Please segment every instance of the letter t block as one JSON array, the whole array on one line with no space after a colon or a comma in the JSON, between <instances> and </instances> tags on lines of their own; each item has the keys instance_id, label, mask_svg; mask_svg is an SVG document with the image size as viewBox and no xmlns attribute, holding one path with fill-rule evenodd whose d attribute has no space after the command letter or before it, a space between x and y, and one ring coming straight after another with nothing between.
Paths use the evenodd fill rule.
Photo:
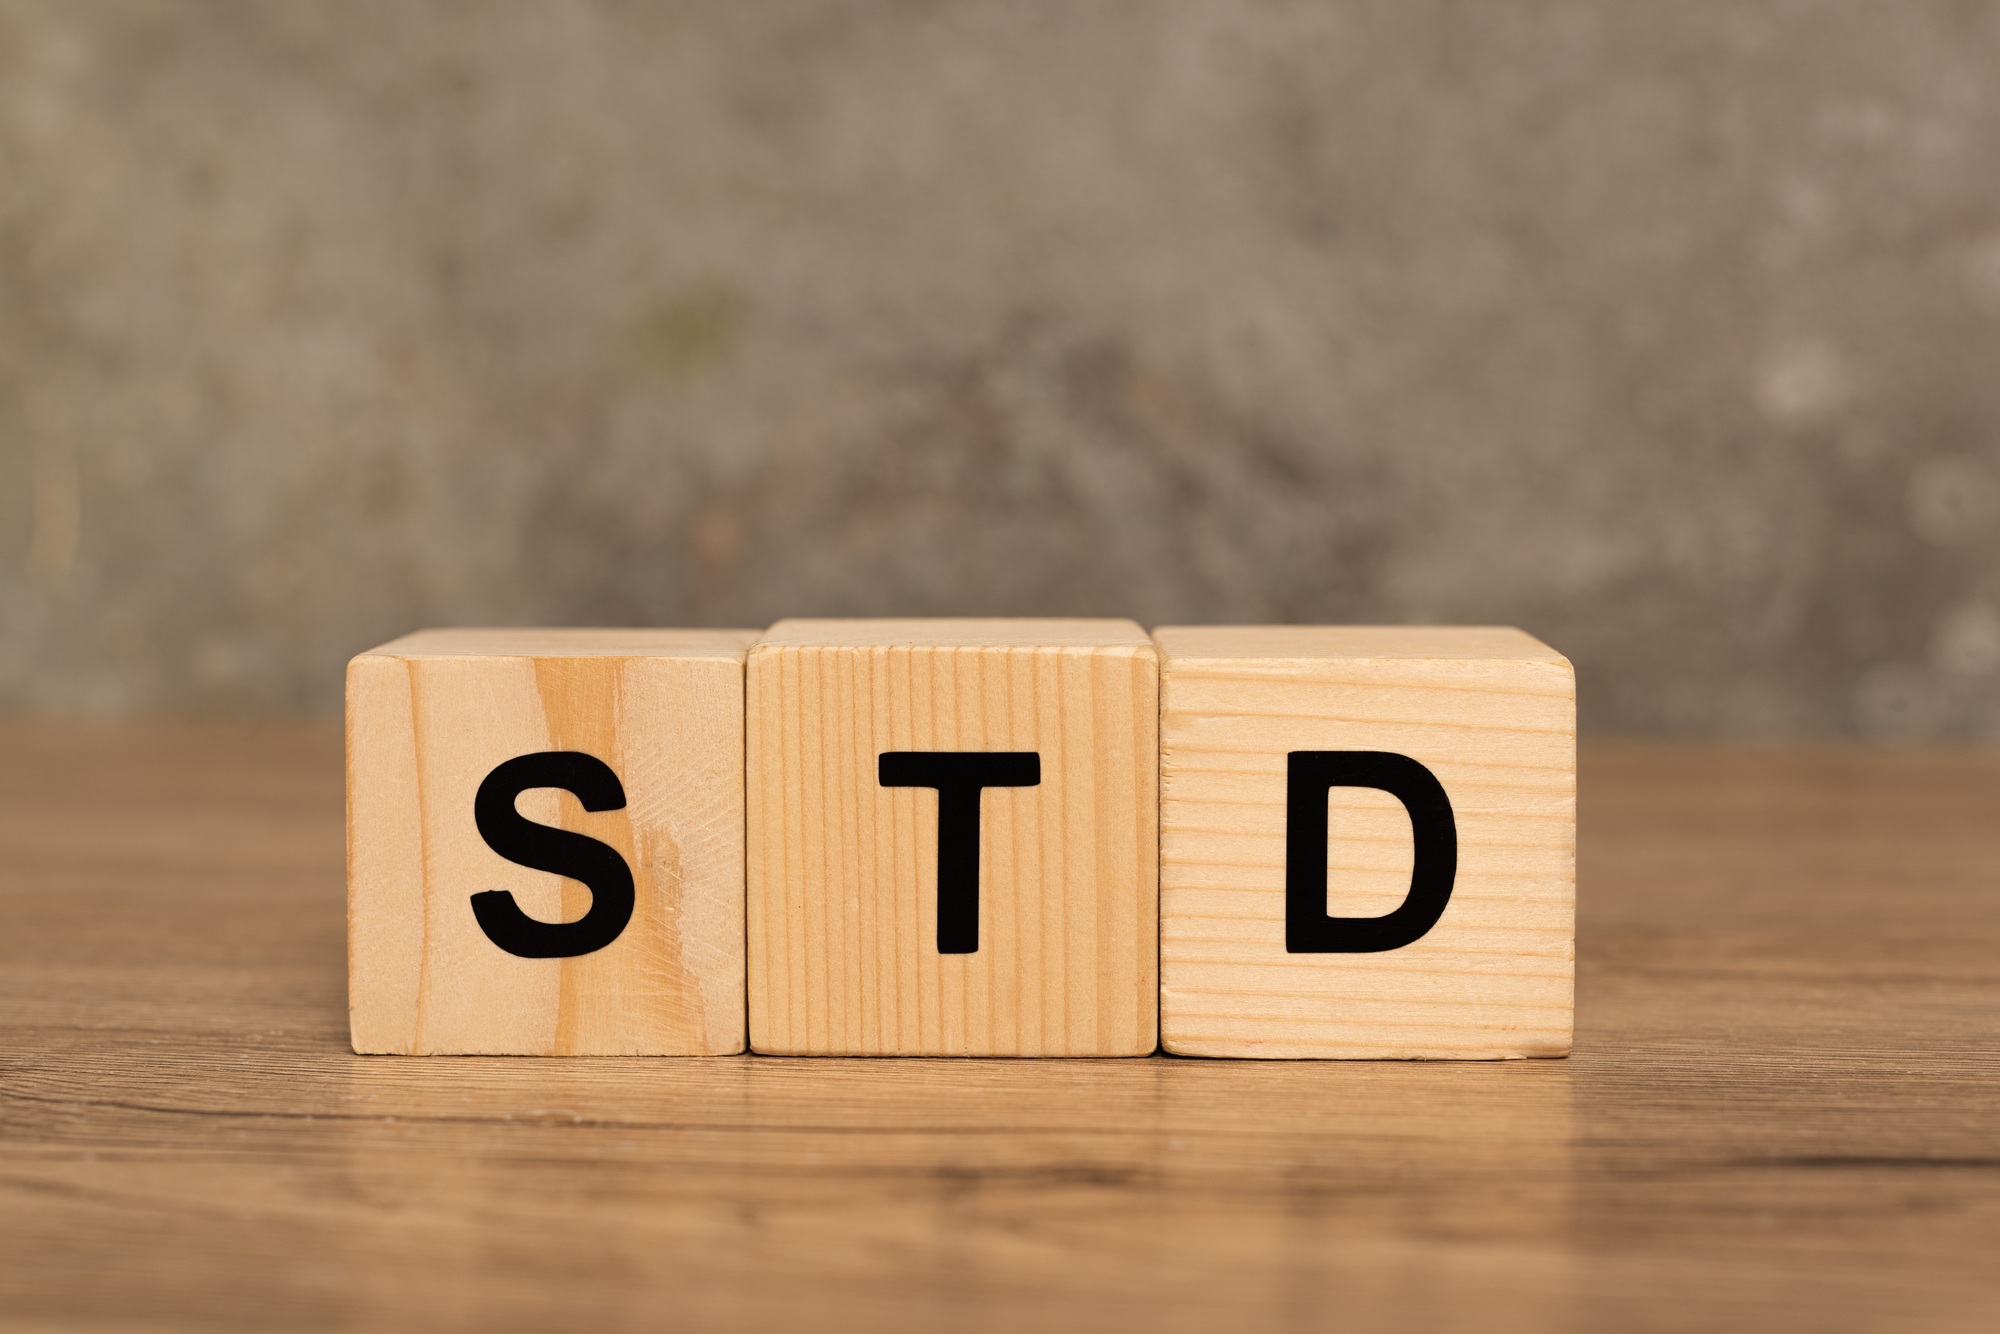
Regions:
<instances>
[{"instance_id":1,"label":"letter t block","mask_svg":"<svg viewBox=\"0 0 2000 1334\"><path fill-rule=\"evenodd\" d=\"M1157 1047L1158 664L1152 641L1131 621L993 620L791 621L777 623L749 655L747 704L748 934L751 1049L774 1054L1106 1056L1150 1054Z\"/></svg>"},{"instance_id":2,"label":"letter t block","mask_svg":"<svg viewBox=\"0 0 2000 1334\"><path fill-rule=\"evenodd\" d=\"M1572 1045L1574 917L1574 682L1569 662L1518 629L1428 627L1167 627L1154 632L1162 657L1162 1040L1169 1053L1218 1057L1487 1058L1565 1055Z\"/></svg>"}]
</instances>

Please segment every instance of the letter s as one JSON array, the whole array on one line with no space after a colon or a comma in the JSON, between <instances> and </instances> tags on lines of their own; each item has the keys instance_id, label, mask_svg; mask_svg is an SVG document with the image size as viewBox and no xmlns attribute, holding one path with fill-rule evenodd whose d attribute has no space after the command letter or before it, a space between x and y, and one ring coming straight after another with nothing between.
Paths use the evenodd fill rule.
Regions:
<instances>
[{"instance_id":1,"label":"letter s","mask_svg":"<svg viewBox=\"0 0 2000 1334\"><path fill-rule=\"evenodd\" d=\"M524 790L555 787L575 794L588 812L622 809L627 801L618 777L606 763L580 751L549 751L524 755L502 762L483 779L475 799L475 822L483 840L499 855L518 864L579 881L590 889L593 901L584 916L573 922L544 923L523 913L508 890L489 890L470 896L474 915L488 938L507 953L526 958L559 958L585 955L613 943L630 920L635 900L634 880L625 859L610 845L578 833L535 823L519 814L514 801Z\"/></svg>"}]
</instances>

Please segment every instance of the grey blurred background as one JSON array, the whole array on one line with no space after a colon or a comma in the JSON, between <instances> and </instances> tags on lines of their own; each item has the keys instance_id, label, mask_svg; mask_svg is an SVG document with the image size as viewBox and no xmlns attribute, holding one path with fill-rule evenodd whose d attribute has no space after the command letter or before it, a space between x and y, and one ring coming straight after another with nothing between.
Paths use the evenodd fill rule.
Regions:
<instances>
[{"instance_id":1,"label":"grey blurred background","mask_svg":"<svg viewBox=\"0 0 2000 1334\"><path fill-rule=\"evenodd\" d=\"M761 624L785 614L1105 613L1178 621L1460 621L1521 623L1577 660L1586 725L1600 733L2000 738L2000 8L1990 3L890 3L182 3L0 0L0 712L92 716L332 716L346 655L421 624Z\"/></svg>"}]
</instances>

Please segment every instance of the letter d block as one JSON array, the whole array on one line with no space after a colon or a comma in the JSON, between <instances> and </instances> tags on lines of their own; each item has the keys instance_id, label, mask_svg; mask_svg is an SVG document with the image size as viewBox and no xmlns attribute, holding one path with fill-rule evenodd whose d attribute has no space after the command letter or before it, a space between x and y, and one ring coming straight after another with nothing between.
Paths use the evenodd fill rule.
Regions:
<instances>
[{"instance_id":1,"label":"letter d block","mask_svg":"<svg viewBox=\"0 0 2000 1334\"><path fill-rule=\"evenodd\" d=\"M1492 1058L1565 1055L1572 1044L1574 917L1574 682L1569 662L1521 631L1497 628L1159 628L1162 663L1162 1041L1170 1053L1218 1057Z\"/></svg>"},{"instance_id":2,"label":"letter d block","mask_svg":"<svg viewBox=\"0 0 2000 1334\"><path fill-rule=\"evenodd\" d=\"M1158 666L1152 641L1131 621L780 621L750 653L748 673L748 909L751 1048L788 1054L1099 1056L1151 1054L1157 1039Z\"/></svg>"},{"instance_id":3,"label":"letter d block","mask_svg":"<svg viewBox=\"0 0 2000 1334\"><path fill-rule=\"evenodd\" d=\"M744 1051L742 662L757 632L673 630L445 630L415 634L353 659L346 684L351 1043L357 1052L427 1054L709 1055Z\"/></svg>"}]
</instances>

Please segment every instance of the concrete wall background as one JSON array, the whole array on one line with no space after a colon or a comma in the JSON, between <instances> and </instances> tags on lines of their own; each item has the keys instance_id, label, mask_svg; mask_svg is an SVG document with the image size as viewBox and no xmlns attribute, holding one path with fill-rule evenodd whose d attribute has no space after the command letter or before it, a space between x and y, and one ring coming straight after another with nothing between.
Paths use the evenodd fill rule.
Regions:
<instances>
[{"instance_id":1,"label":"concrete wall background","mask_svg":"<svg viewBox=\"0 0 2000 1334\"><path fill-rule=\"evenodd\" d=\"M333 713L345 655L422 623L762 623L784 614L1080 613L1176 620L1453 620L1522 623L1577 659L1589 726L1628 732L2000 737L2000 6L1969 3L1090 3L167 3L0 0L0 710L69 715Z\"/></svg>"}]
</instances>

